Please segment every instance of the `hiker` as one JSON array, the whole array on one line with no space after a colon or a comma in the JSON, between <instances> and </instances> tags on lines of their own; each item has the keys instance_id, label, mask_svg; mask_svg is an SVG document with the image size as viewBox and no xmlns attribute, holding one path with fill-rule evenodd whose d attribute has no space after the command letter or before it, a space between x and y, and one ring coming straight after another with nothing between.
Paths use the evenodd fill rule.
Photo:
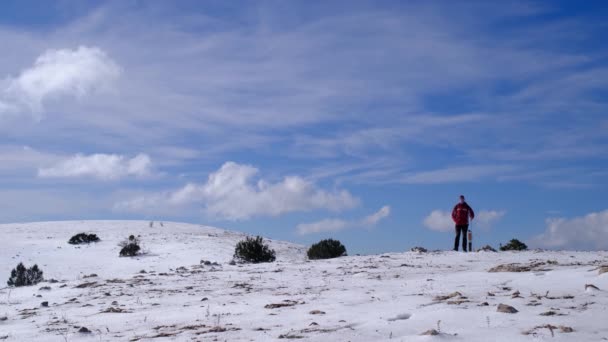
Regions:
<instances>
[{"instance_id":1,"label":"hiker","mask_svg":"<svg viewBox=\"0 0 608 342\"><path fill-rule=\"evenodd\" d=\"M462 248L465 253L467 250L467 234L469 226L469 219L472 220L474 219L474 212L472 208L467 204L463 195L460 195L459 202L453 209L452 214L452 218L455 224L455 230L456 234L454 246L454 250L458 252L458 249L461 233L463 237Z\"/></svg>"}]
</instances>

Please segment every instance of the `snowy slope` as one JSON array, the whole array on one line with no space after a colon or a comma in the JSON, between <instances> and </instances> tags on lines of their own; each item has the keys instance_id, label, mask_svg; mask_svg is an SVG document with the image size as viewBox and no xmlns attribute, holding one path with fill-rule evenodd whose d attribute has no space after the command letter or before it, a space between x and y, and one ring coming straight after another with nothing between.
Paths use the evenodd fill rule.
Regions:
<instances>
[{"instance_id":1,"label":"snowy slope","mask_svg":"<svg viewBox=\"0 0 608 342\"><path fill-rule=\"evenodd\" d=\"M234 246L244 235L208 227L171 223L127 222L68 222L0 225L0 276L7 276L18 261L41 264L47 279L56 278L58 283L42 283L33 287L0 290L0 338L9 341L160 341L167 340L270 341L301 338L307 341L555 341L602 341L608 338L608 273L599 274L598 267L608 264L608 252L570 252L478 253L465 254L453 252L423 253L398 253L373 256L354 256L325 261L306 262L302 246L272 240L278 259L276 263L253 265L229 265ZM119 258L117 243L130 234L141 235L149 254L138 258ZM70 236L81 231L98 233L103 242L79 249L66 243ZM513 263L532 268L523 272L487 272L493 267ZM497 312L498 304L507 304L520 311L513 314ZM220 266L200 265L200 259L220 262ZM438 336L419 335L430 329L437 330ZM594 284L599 290L585 288L585 284ZM84 326L92 333L78 333ZM47 300L49 307L40 307Z\"/></svg>"},{"instance_id":2,"label":"snowy slope","mask_svg":"<svg viewBox=\"0 0 608 342\"><path fill-rule=\"evenodd\" d=\"M164 271L176 266L197 264L202 259L225 263L232 259L235 244L246 237L246 234L199 225L169 222L131 221L60 221L54 222L25 223L0 225L0 232L3 238L0 242L0 275L9 274L10 270L20 261L27 265L37 263L45 272L45 278L66 279L74 279L93 272L101 276L110 276L116 274L128 274L137 272L144 268L149 270ZM149 252L144 256L136 258L118 258L120 242L127 239L129 235L141 236L142 247ZM278 260L302 260L305 256L301 246L277 241L271 241L272 247L276 249ZM99 243L81 246L73 246L66 243L72 236L81 232L97 234L102 239Z\"/></svg>"}]
</instances>

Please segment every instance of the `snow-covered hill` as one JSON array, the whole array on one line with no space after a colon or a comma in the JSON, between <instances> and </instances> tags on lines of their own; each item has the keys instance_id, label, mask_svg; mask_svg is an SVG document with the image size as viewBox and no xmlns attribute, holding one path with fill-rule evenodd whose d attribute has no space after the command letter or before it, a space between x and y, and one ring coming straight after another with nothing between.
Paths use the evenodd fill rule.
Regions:
<instances>
[{"instance_id":1,"label":"snow-covered hill","mask_svg":"<svg viewBox=\"0 0 608 342\"><path fill-rule=\"evenodd\" d=\"M207 226L170 222L130 221L60 221L56 222L21 223L0 225L0 233L2 237L0 241L0 275L8 274L18 261L28 265L36 263L44 270L46 278L72 280L94 272L100 276L109 276L134 273L144 269L162 272L183 265L191 265L199 263L201 259L224 263L229 262L232 258L236 243L245 238L246 234L224 230ZM270 240L270 244L277 252L277 259L287 261L303 260L305 256L305 248L294 244ZM135 258L119 258L119 243L127 239L131 235L140 236L146 255ZM88 245L74 246L67 243L71 236L81 232L98 234L100 242Z\"/></svg>"},{"instance_id":2,"label":"snow-covered hill","mask_svg":"<svg viewBox=\"0 0 608 342\"><path fill-rule=\"evenodd\" d=\"M277 262L257 265L229 265L235 244L246 235L209 227L168 222L120 221L82 221L0 225L0 278L8 278L10 271L20 260L28 265L36 263L44 270L46 279L57 279L34 286L0 290L0 341L156 341L165 340L270 341L288 339L304 339L310 341L533 341L537 340L600 341L608 339L608 272L601 274L601 266L608 266L608 252L438 253L397 253L372 256L355 256L323 261L306 262L304 247L284 242L270 241L277 254ZM119 258L117 244L131 234L140 235L148 254L137 258ZM66 244L69 237L80 232L97 233L103 241L89 246L78 247ZM516 308L517 313L497 312L500 303ZM200 264L202 258L220 265Z\"/></svg>"}]
</instances>

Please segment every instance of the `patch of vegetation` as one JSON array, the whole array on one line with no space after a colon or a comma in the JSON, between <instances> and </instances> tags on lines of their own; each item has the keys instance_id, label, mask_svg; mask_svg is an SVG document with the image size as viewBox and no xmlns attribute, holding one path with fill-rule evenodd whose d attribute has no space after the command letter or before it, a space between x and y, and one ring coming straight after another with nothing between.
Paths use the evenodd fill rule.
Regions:
<instances>
[{"instance_id":1,"label":"patch of vegetation","mask_svg":"<svg viewBox=\"0 0 608 342\"><path fill-rule=\"evenodd\" d=\"M134 235L130 235L128 239L122 242L119 246L123 247L122 248L119 254L120 257L132 257L137 255L140 254L141 249L140 244L140 240L136 237Z\"/></svg>"},{"instance_id":2,"label":"patch of vegetation","mask_svg":"<svg viewBox=\"0 0 608 342\"><path fill-rule=\"evenodd\" d=\"M512 239L505 245L501 245L500 248L501 251L524 251L528 249L527 245L517 239Z\"/></svg>"},{"instance_id":3,"label":"patch of vegetation","mask_svg":"<svg viewBox=\"0 0 608 342\"><path fill-rule=\"evenodd\" d=\"M23 263L19 263L16 268L11 271L11 276L7 282L8 286L20 287L23 286L29 286L37 284L44 280L43 275L43 271L39 269L37 265L33 265L32 267L26 268Z\"/></svg>"},{"instance_id":4,"label":"patch of vegetation","mask_svg":"<svg viewBox=\"0 0 608 342\"><path fill-rule=\"evenodd\" d=\"M477 252L485 251L486 252L496 252L496 250L491 246L489 245L485 245L487 246L484 246L477 250Z\"/></svg>"},{"instance_id":5,"label":"patch of vegetation","mask_svg":"<svg viewBox=\"0 0 608 342\"><path fill-rule=\"evenodd\" d=\"M83 244L87 244L100 241L99 237L95 234L92 234L80 233L71 237L69 241L67 242L70 244L76 245Z\"/></svg>"},{"instance_id":6,"label":"patch of vegetation","mask_svg":"<svg viewBox=\"0 0 608 342\"><path fill-rule=\"evenodd\" d=\"M340 241L331 239L326 239L314 244L308 249L307 254L308 258L312 260L319 259L328 259L335 258L348 255L345 247Z\"/></svg>"},{"instance_id":7,"label":"patch of vegetation","mask_svg":"<svg viewBox=\"0 0 608 342\"><path fill-rule=\"evenodd\" d=\"M256 238L249 237L237 243L234 254L234 259L244 262L253 263L272 262L276 260L275 251L270 248L266 243L265 245L263 238L259 236L255 237Z\"/></svg>"}]
</instances>

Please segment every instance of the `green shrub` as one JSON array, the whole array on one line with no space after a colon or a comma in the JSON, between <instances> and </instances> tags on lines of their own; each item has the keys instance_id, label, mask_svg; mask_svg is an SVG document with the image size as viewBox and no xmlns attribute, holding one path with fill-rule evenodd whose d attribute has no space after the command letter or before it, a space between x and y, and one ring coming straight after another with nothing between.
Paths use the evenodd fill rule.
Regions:
<instances>
[{"instance_id":1,"label":"green shrub","mask_svg":"<svg viewBox=\"0 0 608 342\"><path fill-rule=\"evenodd\" d=\"M234 254L234 259L244 262L253 263L272 262L276 259L275 255L275 251L271 249L268 245L264 243L263 238L259 236L255 237L256 238L249 237L237 243Z\"/></svg>"},{"instance_id":2,"label":"green shrub","mask_svg":"<svg viewBox=\"0 0 608 342\"><path fill-rule=\"evenodd\" d=\"M517 239L512 239L505 245L501 245L500 248L501 251L524 251L528 249L527 245Z\"/></svg>"},{"instance_id":3,"label":"green shrub","mask_svg":"<svg viewBox=\"0 0 608 342\"><path fill-rule=\"evenodd\" d=\"M11 276L7 282L8 286L20 287L21 286L29 286L37 284L44 280L43 275L43 271L39 269L37 265L27 268L22 264L24 263L19 263L16 268L11 271Z\"/></svg>"},{"instance_id":4,"label":"green shrub","mask_svg":"<svg viewBox=\"0 0 608 342\"><path fill-rule=\"evenodd\" d=\"M128 239L124 241L119 244L122 248L118 255L121 257L132 257L138 255L141 249L139 239L134 236L135 235L130 235Z\"/></svg>"},{"instance_id":5,"label":"green shrub","mask_svg":"<svg viewBox=\"0 0 608 342\"><path fill-rule=\"evenodd\" d=\"M313 260L316 259L327 259L339 257L348 255L345 247L340 241L331 239L326 239L312 245L308 250L307 254L309 259Z\"/></svg>"},{"instance_id":6,"label":"green shrub","mask_svg":"<svg viewBox=\"0 0 608 342\"><path fill-rule=\"evenodd\" d=\"M71 237L69 241L67 242L70 244L78 245L79 244L87 244L100 241L99 237L96 234L92 234L80 233Z\"/></svg>"}]
</instances>

